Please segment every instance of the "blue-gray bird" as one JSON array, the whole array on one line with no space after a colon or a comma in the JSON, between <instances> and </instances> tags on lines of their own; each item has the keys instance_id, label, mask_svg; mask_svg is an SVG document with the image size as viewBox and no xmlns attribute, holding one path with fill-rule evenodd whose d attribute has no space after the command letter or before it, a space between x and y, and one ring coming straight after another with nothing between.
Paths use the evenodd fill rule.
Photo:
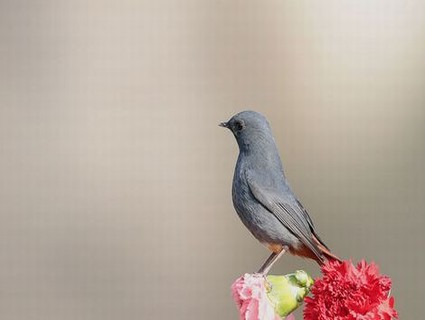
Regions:
<instances>
[{"instance_id":1,"label":"blue-gray bird","mask_svg":"<svg viewBox=\"0 0 425 320\"><path fill-rule=\"evenodd\" d=\"M243 111L233 116L229 121L221 123L220 126L227 128L233 132L239 147L239 153L233 178L232 197L234 207L241 220L253 235L257 239L273 252L257 273L267 274L275 261L287 251L295 255L313 259L322 264L326 259L339 260L329 249L318 236L310 216L292 191L285 176L277 147L268 121L262 114L252 111Z\"/></svg>"}]
</instances>

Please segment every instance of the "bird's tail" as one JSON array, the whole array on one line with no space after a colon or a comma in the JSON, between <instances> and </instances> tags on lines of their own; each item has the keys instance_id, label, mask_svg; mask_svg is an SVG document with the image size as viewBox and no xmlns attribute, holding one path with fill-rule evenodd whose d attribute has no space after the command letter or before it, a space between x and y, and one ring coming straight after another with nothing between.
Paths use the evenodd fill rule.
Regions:
<instances>
[{"instance_id":1,"label":"bird's tail","mask_svg":"<svg viewBox=\"0 0 425 320\"><path fill-rule=\"evenodd\" d=\"M317 246L320 250L323 256L328 260L334 261L335 260L341 262L343 261L339 258L339 257L332 253L328 247L319 239L317 237L313 236L314 241L315 241ZM316 260L321 266L324 262L324 259L316 259Z\"/></svg>"},{"instance_id":2,"label":"bird's tail","mask_svg":"<svg viewBox=\"0 0 425 320\"><path fill-rule=\"evenodd\" d=\"M337 256L331 252L326 248L320 248L320 245L319 247L323 255L324 255L327 260L333 261L337 260L336 261L342 262L342 260ZM324 262L320 263L323 264L323 263Z\"/></svg>"},{"instance_id":3,"label":"bird's tail","mask_svg":"<svg viewBox=\"0 0 425 320\"><path fill-rule=\"evenodd\" d=\"M309 247L303 246L294 250L294 248L289 248L290 252L295 255L306 258L314 259L319 265L323 265L327 260L333 261L337 261L342 262L340 258L331 252L329 248L317 237L313 235L314 243L316 247L316 252L312 251Z\"/></svg>"}]
</instances>

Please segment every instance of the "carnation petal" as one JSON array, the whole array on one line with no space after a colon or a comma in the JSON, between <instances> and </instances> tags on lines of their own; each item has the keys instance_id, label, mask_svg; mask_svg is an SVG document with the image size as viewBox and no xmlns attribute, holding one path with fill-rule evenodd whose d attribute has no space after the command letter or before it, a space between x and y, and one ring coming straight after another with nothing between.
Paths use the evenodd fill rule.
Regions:
<instances>
[{"instance_id":1,"label":"carnation petal","mask_svg":"<svg viewBox=\"0 0 425 320\"><path fill-rule=\"evenodd\" d=\"M391 288L391 279L384 275L379 274L379 267L374 263L369 264L362 259L355 267L350 260L341 262L335 261L329 261L324 264L322 268L323 277L320 279L316 279L311 291L313 296L305 299L306 305L304 312L304 319L309 320L387 320L398 317L397 313L393 307L394 303L393 297L388 298Z\"/></svg>"}]
</instances>

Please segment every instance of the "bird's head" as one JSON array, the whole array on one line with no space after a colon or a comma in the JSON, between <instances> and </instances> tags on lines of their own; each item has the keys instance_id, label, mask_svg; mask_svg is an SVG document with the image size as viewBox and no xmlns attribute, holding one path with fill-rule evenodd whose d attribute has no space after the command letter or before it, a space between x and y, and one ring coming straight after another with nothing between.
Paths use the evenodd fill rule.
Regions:
<instances>
[{"instance_id":1,"label":"bird's head","mask_svg":"<svg viewBox=\"0 0 425 320\"><path fill-rule=\"evenodd\" d=\"M260 149L271 142L274 146L274 139L273 139L270 126L266 118L260 113L253 111L243 111L233 116L229 121L220 123L219 126L227 128L232 131L237 141L241 151L246 151L254 149Z\"/></svg>"}]
</instances>

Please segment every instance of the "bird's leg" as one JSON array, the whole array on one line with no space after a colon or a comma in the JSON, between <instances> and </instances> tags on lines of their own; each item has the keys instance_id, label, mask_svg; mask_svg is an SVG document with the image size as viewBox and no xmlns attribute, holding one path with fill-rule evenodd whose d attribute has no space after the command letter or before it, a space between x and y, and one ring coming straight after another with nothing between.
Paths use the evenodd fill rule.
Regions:
<instances>
[{"instance_id":1,"label":"bird's leg","mask_svg":"<svg viewBox=\"0 0 425 320\"><path fill-rule=\"evenodd\" d=\"M263 275L263 276L267 275L273 265L288 249L287 247L282 247L281 251L277 253L273 252L272 253L258 271L257 273Z\"/></svg>"},{"instance_id":2,"label":"bird's leg","mask_svg":"<svg viewBox=\"0 0 425 320\"><path fill-rule=\"evenodd\" d=\"M278 253L272 252L271 254L264 263L261 267L257 272L259 274L263 274L263 275L267 274L270 269L271 266L277 258Z\"/></svg>"}]
</instances>

